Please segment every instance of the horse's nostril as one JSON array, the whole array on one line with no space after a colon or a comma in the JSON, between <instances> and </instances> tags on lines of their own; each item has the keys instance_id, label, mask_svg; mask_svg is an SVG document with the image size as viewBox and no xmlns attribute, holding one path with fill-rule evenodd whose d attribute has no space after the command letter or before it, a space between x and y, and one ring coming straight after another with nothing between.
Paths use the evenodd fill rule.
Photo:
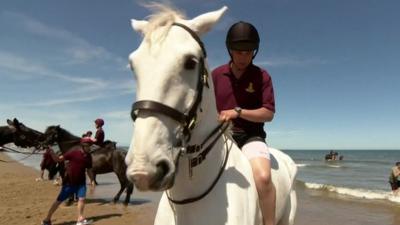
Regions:
<instances>
[{"instance_id":1,"label":"horse's nostril","mask_svg":"<svg viewBox=\"0 0 400 225\"><path fill-rule=\"evenodd\" d=\"M163 178L164 177L168 174L170 170L169 163L167 161L163 160L162 160L156 164L157 170L157 174L159 178Z\"/></svg>"}]
</instances>

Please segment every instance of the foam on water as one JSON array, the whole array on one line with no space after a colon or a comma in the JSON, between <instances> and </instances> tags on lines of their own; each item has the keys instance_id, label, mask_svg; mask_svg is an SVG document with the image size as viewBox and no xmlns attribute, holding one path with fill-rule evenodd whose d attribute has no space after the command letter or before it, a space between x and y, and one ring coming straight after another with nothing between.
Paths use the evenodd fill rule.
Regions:
<instances>
[{"instance_id":1,"label":"foam on water","mask_svg":"<svg viewBox=\"0 0 400 225\"><path fill-rule=\"evenodd\" d=\"M296 164L297 167L304 167L309 166L309 164Z\"/></svg>"},{"instance_id":2,"label":"foam on water","mask_svg":"<svg viewBox=\"0 0 400 225\"><path fill-rule=\"evenodd\" d=\"M395 203L399 203L400 205L400 196L394 196L392 192L388 192L377 190L371 190L356 188L339 187L331 185L314 183L304 183L305 187L311 189L326 191L336 193L341 195L345 195L357 198L375 200L388 200Z\"/></svg>"}]
</instances>

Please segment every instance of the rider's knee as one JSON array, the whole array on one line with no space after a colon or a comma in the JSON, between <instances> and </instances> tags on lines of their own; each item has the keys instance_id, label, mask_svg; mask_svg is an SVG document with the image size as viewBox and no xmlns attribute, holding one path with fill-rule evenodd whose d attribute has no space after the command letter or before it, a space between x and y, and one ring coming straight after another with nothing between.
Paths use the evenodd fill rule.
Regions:
<instances>
[{"instance_id":1,"label":"rider's knee","mask_svg":"<svg viewBox=\"0 0 400 225\"><path fill-rule=\"evenodd\" d=\"M267 187L272 185L271 177L271 173L268 171L257 171L254 175L255 180L256 184Z\"/></svg>"}]
</instances>

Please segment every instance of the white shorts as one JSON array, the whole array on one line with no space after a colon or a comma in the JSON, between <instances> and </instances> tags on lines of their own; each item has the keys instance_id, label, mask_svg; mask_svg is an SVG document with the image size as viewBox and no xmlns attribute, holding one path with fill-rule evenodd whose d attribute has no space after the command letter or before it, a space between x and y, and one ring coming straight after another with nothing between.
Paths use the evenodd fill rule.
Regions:
<instances>
[{"instance_id":1,"label":"white shorts","mask_svg":"<svg viewBox=\"0 0 400 225\"><path fill-rule=\"evenodd\" d=\"M250 160L257 157L267 158L266 159L270 160L270 155L268 147L266 143L261 141L252 141L248 143L247 143L242 147L242 151L248 159L249 160Z\"/></svg>"}]
</instances>

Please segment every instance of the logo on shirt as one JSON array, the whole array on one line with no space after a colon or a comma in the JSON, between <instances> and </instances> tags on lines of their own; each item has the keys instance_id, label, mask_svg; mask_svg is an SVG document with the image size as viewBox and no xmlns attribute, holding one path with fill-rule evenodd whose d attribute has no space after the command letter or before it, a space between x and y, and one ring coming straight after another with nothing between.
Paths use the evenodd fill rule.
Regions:
<instances>
[{"instance_id":1,"label":"logo on shirt","mask_svg":"<svg viewBox=\"0 0 400 225\"><path fill-rule=\"evenodd\" d=\"M250 81L249 85L245 90L250 93L254 93L255 91L253 87L253 83L251 82Z\"/></svg>"}]
</instances>

